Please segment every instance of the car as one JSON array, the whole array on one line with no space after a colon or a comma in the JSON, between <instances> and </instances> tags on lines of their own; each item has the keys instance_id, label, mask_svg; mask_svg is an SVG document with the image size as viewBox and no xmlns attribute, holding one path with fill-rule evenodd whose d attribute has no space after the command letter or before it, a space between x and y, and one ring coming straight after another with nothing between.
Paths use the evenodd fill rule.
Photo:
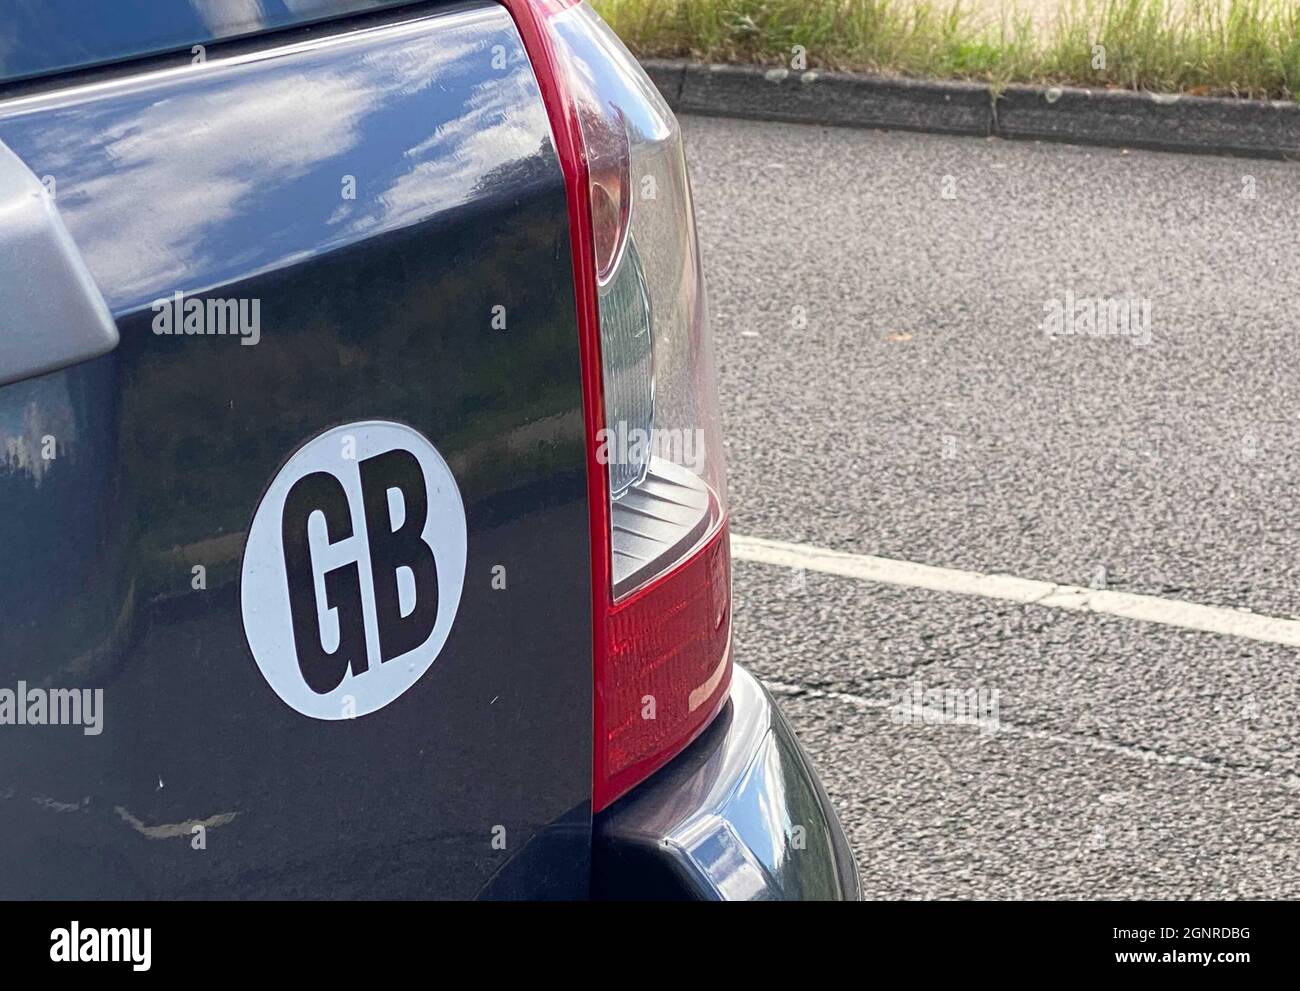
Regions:
<instances>
[{"instance_id":1,"label":"car","mask_svg":"<svg viewBox=\"0 0 1300 991\"><path fill-rule=\"evenodd\" d=\"M858 899L859 874L830 800L773 698L734 656L725 470L704 283L681 130L660 93L613 33L585 3L539 0L84 3L80 0L0 0L0 548L0 895L7 899Z\"/></svg>"}]
</instances>

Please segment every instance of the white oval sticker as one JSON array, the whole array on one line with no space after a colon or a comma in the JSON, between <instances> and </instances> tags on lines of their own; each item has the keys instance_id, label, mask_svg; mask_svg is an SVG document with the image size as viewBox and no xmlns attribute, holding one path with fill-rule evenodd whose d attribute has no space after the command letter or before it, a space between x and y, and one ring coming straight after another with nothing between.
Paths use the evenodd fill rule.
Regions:
<instances>
[{"instance_id":1,"label":"white oval sticker","mask_svg":"<svg viewBox=\"0 0 1300 991\"><path fill-rule=\"evenodd\" d=\"M260 502L248 532L241 571L241 607L246 638L259 669L280 698L302 715L329 720L352 718L377 711L409 689L428 669L448 639L462 593L467 555L467 524L462 500L449 466L432 444L416 430L398 422L371 420L337 426L305 443L279 471Z\"/></svg>"}]
</instances>

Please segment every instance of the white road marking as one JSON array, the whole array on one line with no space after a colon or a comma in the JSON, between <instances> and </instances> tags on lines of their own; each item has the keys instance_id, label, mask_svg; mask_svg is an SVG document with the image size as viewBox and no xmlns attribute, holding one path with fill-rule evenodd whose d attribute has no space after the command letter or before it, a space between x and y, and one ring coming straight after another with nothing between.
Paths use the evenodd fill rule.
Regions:
<instances>
[{"instance_id":1,"label":"white road marking","mask_svg":"<svg viewBox=\"0 0 1300 991\"><path fill-rule=\"evenodd\" d=\"M731 534L731 555L738 560L811 571L872 582L997 599L1073 611L1103 614L1185 629L1300 647L1300 621L1272 617L1232 608L1205 605L1155 596L1086 588L998 574L989 574L933 566L875 556L852 554L807 545Z\"/></svg>"},{"instance_id":2,"label":"white road marking","mask_svg":"<svg viewBox=\"0 0 1300 991\"><path fill-rule=\"evenodd\" d=\"M1213 762L1190 756L1162 752L1147 748L1101 738L1057 733L1030 726L1020 726L999 718L996 731L1056 745L1098 750L1147 764L1187 768L1221 778L1226 775L1234 775L1271 785L1281 785L1293 791L1300 791L1300 776L1288 769L1277 771L1265 767ZM794 683L763 679L763 684L774 694L782 696L834 700L865 711L890 710L898 705L897 697L874 699L838 691L810 688ZM945 714L941 711L923 709L911 711L923 715L930 711L937 717L932 725L942 725Z\"/></svg>"}]
</instances>

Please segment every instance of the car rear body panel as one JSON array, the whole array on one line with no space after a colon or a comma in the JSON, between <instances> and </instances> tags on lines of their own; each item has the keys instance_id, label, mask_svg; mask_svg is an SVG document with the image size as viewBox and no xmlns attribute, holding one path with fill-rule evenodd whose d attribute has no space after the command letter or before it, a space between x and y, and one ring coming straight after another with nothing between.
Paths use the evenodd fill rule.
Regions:
<instances>
[{"instance_id":1,"label":"car rear body panel","mask_svg":"<svg viewBox=\"0 0 1300 991\"><path fill-rule=\"evenodd\" d=\"M107 356L0 388L0 542L7 554L0 580L0 687L103 688L103 727L97 736L66 725L0 728L0 897L583 897L589 892L591 753L590 559L580 365L564 185L536 81L510 16L495 4L463 3L273 36L228 58L214 45L205 64L42 82L42 91L0 101L0 138L40 177L53 177L59 211L118 322L120 345ZM340 423L376 419L407 423L429 439L453 469L468 519L467 577L449 639L428 671L388 706L353 720L313 720L287 707L264 680L244 641L238 586L245 531L266 487L299 445ZM176 293L260 301L260 339L155 334L153 303Z\"/></svg>"},{"instance_id":2,"label":"car rear body panel","mask_svg":"<svg viewBox=\"0 0 1300 991\"><path fill-rule=\"evenodd\" d=\"M4 0L0 32L0 83L182 50L187 58L200 54L193 48L219 42L407 4L410 0Z\"/></svg>"}]
</instances>

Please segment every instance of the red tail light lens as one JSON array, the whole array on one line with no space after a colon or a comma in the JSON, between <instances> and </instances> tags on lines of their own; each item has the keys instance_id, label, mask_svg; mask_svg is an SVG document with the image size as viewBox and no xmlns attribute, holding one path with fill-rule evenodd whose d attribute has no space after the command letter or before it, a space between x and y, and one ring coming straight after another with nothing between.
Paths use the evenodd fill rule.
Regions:
<instances>
[{"instance_id":1,"label":"red tail light lens","mask_svg":"<svg viewBox=\"0 0 1300 991\"><path fill-rule=\"evenodd\" d=\"M552 0L502 0L519 26L545 98L568 189L589 443L589 496L591 504L595 683L593 805L602 809L672 758L697 736L725 703L730 682L731 583L722 453L708 319L689 184L678 123L654 86L614 34L586 4Z\"/></svg>"},{"instance_id":2,"label":"red tail light lens","mask_svg":"<svg viewBox=\"0 0 1300 991\"><path fill-rule=\"evenodd\" d=\"M626 130L620 113L600 117L584 108L580 110L580 122L585 142L588 166L592 224L597 280L600 285L606 285L617 268L627 238L632 192L630 185L630 155Z\"/></svg>"},{"instance_id":3,"label":"red tail light lens","mask_svg":"<svg viewBox=\"0 0 1300 991\"><path fill-rule=\"evenodd\" d=\"M645 777L682 749L716 712L730 675L730 558L724 522L716 538L682 561L669 577L651 584L611 613L603 695L603 718L598 723L609 790L616 796ZM652 698L658 711L649 719L647 709Z\"/></svg>"}]
</instances>

